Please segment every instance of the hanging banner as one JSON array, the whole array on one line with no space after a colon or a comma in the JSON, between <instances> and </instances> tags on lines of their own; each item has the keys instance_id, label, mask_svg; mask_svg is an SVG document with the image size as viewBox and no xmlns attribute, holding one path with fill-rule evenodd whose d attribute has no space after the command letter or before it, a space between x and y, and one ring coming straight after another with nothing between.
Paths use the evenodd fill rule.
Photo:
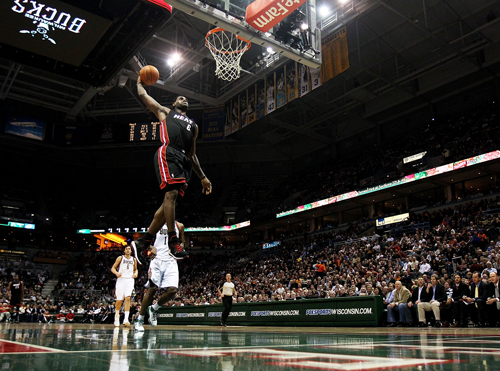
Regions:
<instances>
[{"instance_id":1,"label":"hanging banner","mask_svg":"<svg viewBox=\"0 0 500 371\"><path fill-rule=\"evenodd\" d=\"M286 76L286 86L287 102L289 102L297 98L298 98L298 93L297 68L297 61L292 61L285 66Z\"/></svg>"},{"instance_id":2,"label":"hanging banner","mask_svg":"<svg viewBox=\"0 0 500 371\"><path fill-rule=\"evenodd\" d=\"M317 67L319 68L311 68L309 69L310 73L311 86L311 90L313 90L321 86L322 85L321 78L321 67Z\"/></svg>"},{"instance_id":3,"label":"hanging banner","mask_svg":"<svg viewBox=\"0 0 500 371\"><path fill-rule=\"evenodd\" d=\"M248 124L252 123L253 122L257 119L257 94L256 96L257 89L257 85L253 85L255 86L251 86L248 90Z\"/></svg>"},{"instance_id":4,"label":"hanging banner","mask_svg":"<svg viewBox=\"0 0 500 371\"><path fill-rule=\"evenodd\" d=\"M240 129L240 123L239 96L237 96L231 100L231 133L234 133Z\"/></svg>"},{"instance_id":5,"label":"hanging banner","mask_svg":"<svg viewBox=\"0 0 500 371\"><path fill-rule=\"evenodd\" d=\"M262 80L257 83L258 102L257 105L257 119L259 119L265 116L266 114L266 97L265 86L265 82L266 81Z\"/></svg>"},{"instance_id":6,"label":"hanging banner","mask_svg":"<svg viewBox=\"0 0 500 371\"><path fill-rule=\"evenodd\" d=\"M53 144L64 146L81 145L85 144L86 135L87 131L87 126L83 125L67 124L55 124L53 130Z\"/></svg>"},{"instance_id":7,"label":"hanging banner","mask_svg":"<svg viewBox=\"0 0 500 371\"><path fill-rule=\"evenodd\" d=\"M202 141L216 141L224 139L224 122L225 106L220 106L218 107L211 108L203 111L203 118Z\"/></svg>"},{"instance_id":8,"label":"hanging banner","mask_svg":"<svg viewBox=\"0 0 500 371\"><path fill-rule=\"evenodd\" d=\"M276 109L275 90L275 81L276 77L275 73L270 74L266 79L266 114L268 114L272 112Z\"/></svg>"},{"instance_id":9,"label":"hanging banner","mask_svg":"<svg viewBox=\"0 0 500 371\"><path fill-rule=\"evenodd\" d=\"M299 97L303 96L309 92L309 80L308 67L304 65L299 63L298 65L299 73Z\"/></svg>"},{"instance_id":10,"label":"hanging banner","mask_svg":"<svg viewBox=\"0 0 500 371\"><path fill-rule=\"evenodd\" d=\"M345 71L349 68L349 57L346 26L345 27L336 32L323 38L322 43L322 81L325 82Z\"/></svg>"},{"instance_id":11,"label":"hanging banner","mask_svg":"<svg viewBox=\"0 0 500 371\"><path fill-rule=\"evenodd\" d=\"M226 102L224 110L225 110L224 117L224 135L225 137L230 135L232 133L231 130L231 101L227 101L229 102Z\"/></svg>"},{"instance_id":12,"label":"hanging banner","mask_svg":"<svg viewBox=\"0 0 500 371\"><path fill-rule=\"evenodd\" d=\"M286 103L285 81L285 71L284 67L282 67L276 71L276 107L279 108L285 105Z\"/></svg>"},{"instance_id":13,"label":"hanging banner","mask_svg":"<svg viewBox=\"0 0 500 371\"><path fill-rule=\"evenodd\" d=\"M240 118L241 128L247 127L248 123L248 107L247 103L248 101L248 97L247 95L248 91L245 91L240 94L239 98L240 104Z\"/></svg>"}]
</instances>

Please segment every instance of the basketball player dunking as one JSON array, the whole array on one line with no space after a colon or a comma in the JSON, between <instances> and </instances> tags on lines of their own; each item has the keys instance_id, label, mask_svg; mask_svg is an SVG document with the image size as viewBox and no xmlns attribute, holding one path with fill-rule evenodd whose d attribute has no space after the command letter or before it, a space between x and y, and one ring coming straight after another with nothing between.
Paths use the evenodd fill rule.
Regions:
<instances>
[{"instance_id":1,"label":"basketball player dunking","mask_svg":"<svg viewBox=\"0 0 500 371\"><path fill-rule=\"evenodd\" d=\"M151 252L157 256L150 262L149 273L149 279L145 286L149 289L142 300L140 312L134 325L135 330L140 332L144 330L144 317L147 311L149 315L149 321L152 326L157 326L157 312L160 307L174 298L177 292L179 279L179 273L176 259L170 254L169 243L169 230L166 224L157 234ZM182 246L184 245L184 224L175 221L175 227L174 232L176 236L181 242ZM159 299L158 302L151 306L155 295L158 288L166 289Z\"/></svg>"},{"instance_id":2,"label":"basketball player dunking","mask_svg":"<svg viewBox=\"0 0 500 371\"><path fill-rule=\"evenodd\" d=\"M112 273L118 277L117 279L115 291L116 296L115 311L115 318L114 322L115 326L120 326L120 315L119 313L124 299L125 301L125 311L123 323L126 327L130 326L129 319L131 297L134 287L134 279L138 277L137 260L131 256L131 246L125 246L124 255L117 258L111 269Z\"/></svg>"},{"instance_id":3,"label":"basketball player dunking","mask_svg":"<svg viewBox=\"0 0 500 371\"><path fill-rule=\"evenodd\" d=\"M185 115L189 105L187 98L182 96L177 97L173 104L173 109L162 106L147 94L139 78L137 84L138 94L146 105L157 117L161 121L160 130L162 145L155 154L155 166L160 188L166 191L162 204L155 214L146 234L131 244L136 257L141 265L139 255L144 249L148 249L157 232L166 224L168 228L168 245L172 256L176 259L182 259L186 257L187 253L182 246L181 242L175 233L175 208L177 195L183 196L193 169L200 179L205 194L210 194L212 190L212 185L202 170L196 154L196 139L198 135L198 125ZM150 255L153 259L155 255Z\"/></svg>"}]
</instances>

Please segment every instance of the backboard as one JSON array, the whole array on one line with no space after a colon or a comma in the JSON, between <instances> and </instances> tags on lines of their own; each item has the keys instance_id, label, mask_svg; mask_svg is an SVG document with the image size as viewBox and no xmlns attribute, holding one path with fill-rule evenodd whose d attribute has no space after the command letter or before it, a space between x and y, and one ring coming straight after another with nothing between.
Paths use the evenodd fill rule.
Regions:
<instances>
[{"instance_id":1,"label":"backboard","mask_svg":"<svg viewBox=\"0 0 500 371\"><path fill-rule=\"evenodd\" d=\"M315 0L307 0L297 11L293 12L279 25L266 32L259 31L248 24L245 20L246 7L254 0L166 0L172 7L215 26L220 27L252 42L253 45L259 45L265 49L270 47L278 54L313 68L321 66L321 39L320 30L316 25L316 15ZM298 30L290 30L296 25L298 29L302 23L308 24L309 29L296 36ZM283 26L285 20L290 24L286 30ZM305 43L301 40L305 38Z\"/></svg>"}]
</instances>

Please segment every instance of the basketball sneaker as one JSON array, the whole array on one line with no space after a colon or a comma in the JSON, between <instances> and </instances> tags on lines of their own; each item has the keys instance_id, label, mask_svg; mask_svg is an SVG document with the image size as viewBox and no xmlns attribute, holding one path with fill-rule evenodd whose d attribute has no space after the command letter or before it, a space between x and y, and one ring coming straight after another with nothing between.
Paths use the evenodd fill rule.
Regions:
<instances>
[{"instance_id":1,"label":"basketball sneaker","mask_svg":"<svg viewBox=\"0 0 500 371\"><path fill-rule=\"evenodd\" d=\"M115 327L119 327L120 326L120 322L119 318L120 318L119 316L115 316L114 323Z\"/></svg>"},{"instance_id":2,"label":"basketball sneaker","mask_svg":"<svg viewBox=\"0 0 500 371\"><path fill-rule=\"evenodd\" d=\"M139 260L139 255L141 255L143 250L144 250L144 243L138 240L131 242L131 245L133 252L134 257L137 259L138 264L142 265L142 263L140 259Z\"/></svg>"},{"instance_id":3,"label":"basketball sneaker","mask_svg":"<svg viewBox=\"0 0 500 371\"><path fill-rule=\"evenodd\" d=\"M140 332L144 332L144 320L142 319L137 319L134 324L134 330Z\"/></svg>"},{"instance_id":4,"label":"basketball sneaker","mask_svg":"<svg viewBox=\"0 0 500 371\"><path fill-rule=\"evenodd\" d=\"M177 260L181 260L189 256L188 255L188 254L184 249L181 244L181 243L180 239L176 236L172 236L169 241L168 244L170 250L169 254L175 259Z\"/></svg>"},{"instance_id":5,"label":"basketball sneaker","mask_svg":"<svg viewBox=\"0 0 500 371\"><path fill-rule=\"evenodd\" d=\"M153 326L157 326L157 311L154 310L152 306L150 306L148 307L149 323Z\"/></svg>"}]
</instances>

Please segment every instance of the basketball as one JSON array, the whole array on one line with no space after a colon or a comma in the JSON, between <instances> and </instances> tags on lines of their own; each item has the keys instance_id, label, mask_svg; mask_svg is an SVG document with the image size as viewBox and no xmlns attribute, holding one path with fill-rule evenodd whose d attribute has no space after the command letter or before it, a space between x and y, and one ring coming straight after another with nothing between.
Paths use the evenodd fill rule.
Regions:
<instances>
[{"instance_id":1,"label":"basketball","mask_svg":"<svg viewBox=\"0 0 500 371\"><path fill-rule=\"evenodd\" d=\"M146 85L152 85L156 83L158 81L159 77L159 72L156 67L155 67L151 65L147 65L142 68L139 73L141 82Z\"/></svg>"}]
</instances>

